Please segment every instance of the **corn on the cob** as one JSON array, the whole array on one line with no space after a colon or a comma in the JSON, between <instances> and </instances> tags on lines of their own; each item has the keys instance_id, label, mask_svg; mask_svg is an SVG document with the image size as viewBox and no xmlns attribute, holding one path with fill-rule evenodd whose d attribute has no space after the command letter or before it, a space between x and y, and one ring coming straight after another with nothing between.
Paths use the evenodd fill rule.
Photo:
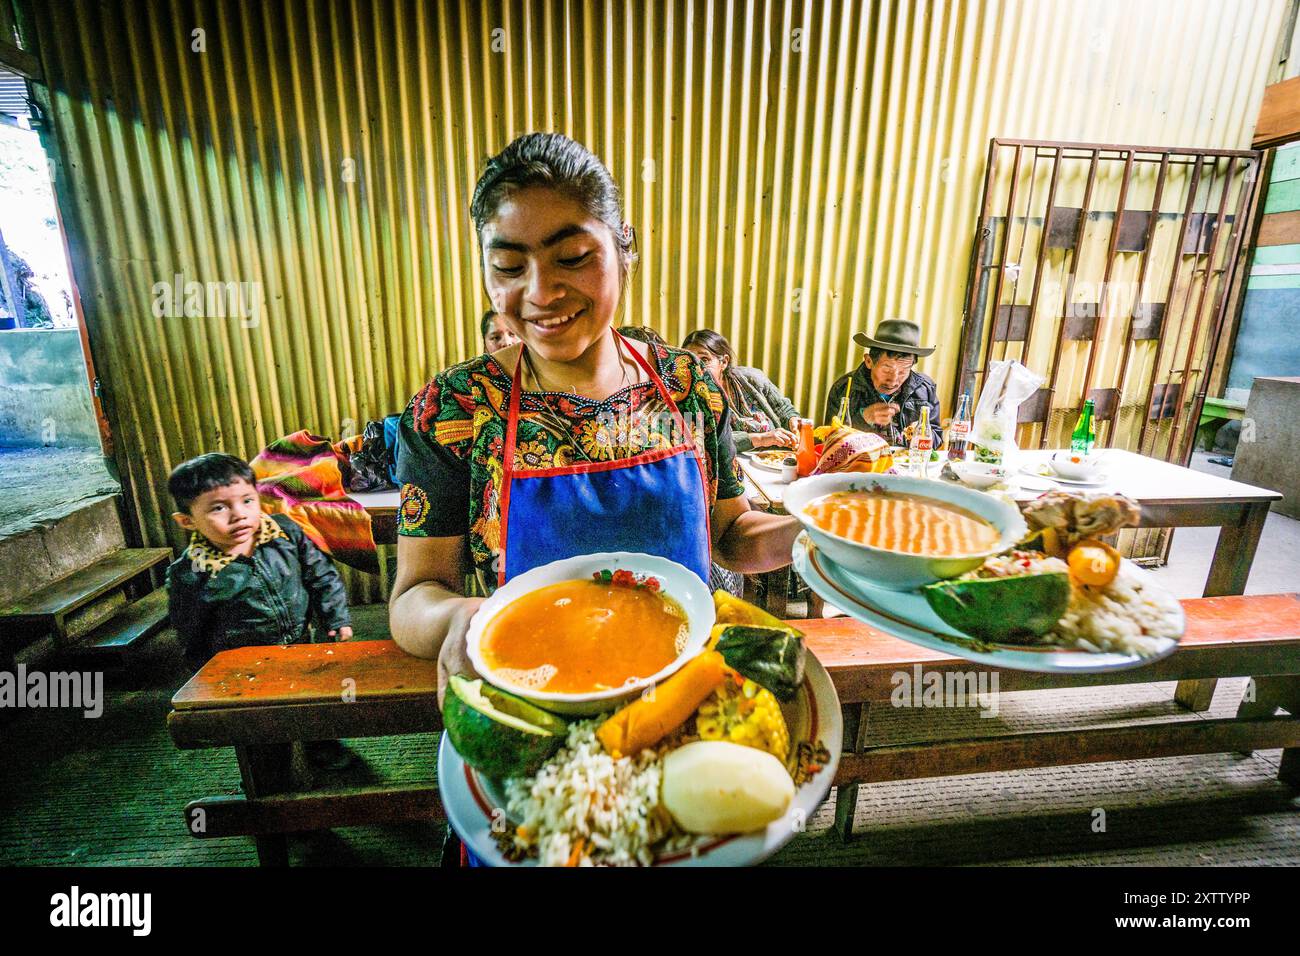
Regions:
<instances>
[{"instance_id":1,"label":"corn on the cob","mask_svg":"<svg viewBox=\"0 0 1300 956\"><path fill-rule=\"evenodd\" d=\"M733 671L729 676L700 707L696 719L696 732L701 739L728 741L766 751L784 762L788 757L789 735L778 701L771 693L751 680L742 678Z\"/></svg>"}]
</instances>

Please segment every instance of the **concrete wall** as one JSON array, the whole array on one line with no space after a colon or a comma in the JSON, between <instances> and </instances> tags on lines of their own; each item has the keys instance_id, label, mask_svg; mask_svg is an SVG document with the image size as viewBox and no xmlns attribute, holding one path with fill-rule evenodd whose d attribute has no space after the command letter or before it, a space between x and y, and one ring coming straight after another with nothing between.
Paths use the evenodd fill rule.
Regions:
<instances>
[{"instance_id":1,"label":"concrete wall","mask_svg":"<svg viewBox=\"0 0 1300 956\"><path fill-rule=\"evenodd\" d=\"M1261 376L1291 376L1300 375L1300 278L1300 142L1279 148L1276 154L1265 199L1264 216L1247 283L1247 289L1225 395L1230 400L1247 401L1253 380Z\"/></svg>"},{"instance_id":2,"label":"concrete wall","mask_svg":"<svg viewBox=\"0 0 1300 956\"><path fill-rule=\"evenodd\" d=\"M0 446L18 447L52 445L63 447L99 447L99 439L78 331L74 329L0 331Z\"/></svg>"},{"instance_id":3,"label":"concrete wall","mask_svg":"<svg viewBox=\"0 0 1300 956\"><path fill-rule=\"evenodd\" d=\"M1255 380L1243 421L1242 437L1237 447L1232 474L1233 479L1282 493L1284 500L1273 503L1272 510L1300 519L1300 377L1260 377Z\"/></svg>"},{"instance_id":4,"label":"concrete wall","mask_svg":"<svg viewBox=\"0 0 1300 956\"><path fill-rule=\"evenodd\" d=\"M107 552L126 547L114 497L106 496L87 501L61 517L44 521L14 536L0 538L0 566L7 571L0 575L0 605L7 604L53 581L66 576L92 563Z\"/></svg>"}]
</instances>

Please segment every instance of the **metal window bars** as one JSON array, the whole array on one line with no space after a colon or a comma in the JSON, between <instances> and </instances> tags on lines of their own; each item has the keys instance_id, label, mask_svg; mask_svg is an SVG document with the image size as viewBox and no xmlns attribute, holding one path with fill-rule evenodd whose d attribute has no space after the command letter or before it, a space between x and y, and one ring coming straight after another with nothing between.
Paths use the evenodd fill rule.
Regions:
<instances>
[{"instance_id":1,"label":"metal window bars","mask_svg":"<svg viewBox=\"0 0 1300 956\"><path fill-rule=\"evenodd\" d=\"M1259 151L1205 149L994 138L990 142L976 235L973 241L955 394L976 389L993 359L1016 358L1048 379L1042 391L1021 406L1017 439L1022 447L1062 445L1087 397L1095 401L1101 446L1125 448L1181 464L1188 463L1214 360L1224 338L1227 305L1262 159Z\"/></svg>"}]
</instances>

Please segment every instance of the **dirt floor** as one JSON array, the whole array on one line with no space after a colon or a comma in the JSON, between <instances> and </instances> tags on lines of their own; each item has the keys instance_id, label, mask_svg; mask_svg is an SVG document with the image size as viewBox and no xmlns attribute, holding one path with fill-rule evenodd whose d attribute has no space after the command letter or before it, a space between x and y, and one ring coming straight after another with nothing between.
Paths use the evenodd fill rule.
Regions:
<instances>
[{"instance_id":1,"label":"dirt floor","mask_svg":"<svg viewBox=\"0 0 1300 956\"><path fill-rule=\"evenodd\" d=\"M121 489L105 467L105 460L99 449L61 448L0 448L0 487L5 489L0 498L0 537L9 536L41 522L67 513L73 503L88 498L118 493Z\"/></svg>"},{"instance_id":2,"label":"dirt floor","mask_svg":"<svg viewBox=\"0 0 1300 956\"><path fill-rule=\"evenodd\" d=\"M858 791L855 839L845 844L832 830L835 796L769 865L1300 865L1300 794L1277 781L1279 750L1055 768L864 786ZM252 842L242 838L197 840L184 829L183 806L196 797L240 792L238 769L230 749L177 751L164 727L170 696L188 676L173 635L168 631L153 641L134 675L109 675L105 714L94 721L67 711L0 711L0 864L70 864L255 865ZM955 738L993 731L1064 729L1099 723L1117 725L1141 719L1195 720L1232 715L1242 694L1243 680L1223 680L1209 713L1191 715L1173 702L1173 684L1003 695L997 718L981 718L975 710L887 709L871 722L880 743ZM446 831L434 823L363 827L292 837L291 860L297 865L437 865ZM353 769L320 778L322 786L430 781L435 777L436 734L350 741L361 761ZM388 637L385 606L354 608L358 639Z\"/></svg>"}]
</instances>

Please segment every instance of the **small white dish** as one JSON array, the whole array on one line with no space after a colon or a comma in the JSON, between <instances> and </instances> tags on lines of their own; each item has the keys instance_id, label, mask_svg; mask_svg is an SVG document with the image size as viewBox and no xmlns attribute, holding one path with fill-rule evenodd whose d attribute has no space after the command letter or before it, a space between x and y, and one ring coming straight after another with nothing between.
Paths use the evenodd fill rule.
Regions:
<instances>
[{"instance_id":1,"label":"small white dish","mask_svg":"<svg viewBox=\"0 0 1300 956\"><path fill-rule=\"evenodd\" d=\"M549 711L571 715L594 714L610 711L668 677L701 651L707 643L716 615L712 594L703 581L693 572L678 563L662 557L633 552L604 552L559 560L530 570L511 579L485 600L471 620L466 635L468 656L476 671L489 683ZM661 591L679 604L687 617L688 635L683 650L674 661L653 675L628 681L620 687L588 693L564 693L525 689L510 683L494 673L483 658L481 644L488 624L508 605L523 596L545 586L571 580L590 580L594 574L604 570L627 570L636 575L653 576L659 580Z\"/></svg>"},{"instance_id":2,"label":"small white dish","mask_svg":"<svg viewBox=\"0 0 1300 956\"><path fill-rule=\"evenodd\" d=\"M1083 481L1064 478L1055 473L1047 464L1037 467L1026 465L1021 468L1021 473L1026 476L1056 485L1062 485L1080 488L1098 488L1108 483L1109 475L1102 474L1092 480ZM1039 469L1046 469L1050 474Z\"/></svg>"},{"instance_id":3,"label":"small white dish","mask_svg":"<svg viewBox=\"0 0 1300 956\"><path fill-rule=\"evenodd\" d=\"M1055 477L1068 481L1082 483L1099 483L1107 478L1100 468L1100 462L1096 456L1082 455L1067 451L1059 451L1054 453L1049 461L1049 466Z\"/></svg>"},{"instance_id":4,"label":"small white dish","mask_svg":"<svg viewBox=\"0 0 1300 956\"><path fill-rule=\"evenodd\" d=\"M964 485L978 489L983 489L991 487L996 484L1007 481L1010 473L1005 467L966 460L953 460L948 462L949 466L953 472Z\"/></svg>"}]
</instances>

